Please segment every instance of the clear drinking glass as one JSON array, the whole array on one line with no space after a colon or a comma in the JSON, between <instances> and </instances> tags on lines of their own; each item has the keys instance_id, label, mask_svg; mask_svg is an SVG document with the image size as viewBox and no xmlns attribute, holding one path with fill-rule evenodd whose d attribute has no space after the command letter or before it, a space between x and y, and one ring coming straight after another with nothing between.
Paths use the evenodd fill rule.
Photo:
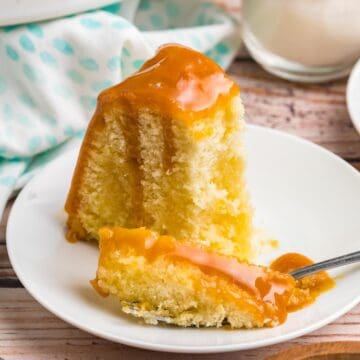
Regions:
<instances>
[{"instance_id":1,"label":"clear drinking glass","mask_svg":"<svg viewBox=\"0 0 360 360\"><path fill-rule=\"evenodd\" d=\"M287 79L306 82L316 82L325 81L345 76L349 73L354 63L360 56L360 0L243 0L243 37L248 50L257 62L270 72Z\"/></svg>"}]
</instances>

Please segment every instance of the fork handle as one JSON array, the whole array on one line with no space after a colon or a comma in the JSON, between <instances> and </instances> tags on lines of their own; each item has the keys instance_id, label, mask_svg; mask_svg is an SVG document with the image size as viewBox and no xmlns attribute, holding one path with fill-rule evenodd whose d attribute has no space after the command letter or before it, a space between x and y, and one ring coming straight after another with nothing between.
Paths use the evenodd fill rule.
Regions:
<instances>
[{"instance_id":1,"label":"fork handle","mask_svg":"<svg viewBox=\"0 0 360 360\"><path fill-rule=\"evenodd\" d=\"M360 261L360 251L355 252L344 255L313 264L311 265L300 268L289 273L291 275L296 279L299 279L305 276L321 271L326 270L337 267L346 265Z\"/></svg>"}]
</instances>

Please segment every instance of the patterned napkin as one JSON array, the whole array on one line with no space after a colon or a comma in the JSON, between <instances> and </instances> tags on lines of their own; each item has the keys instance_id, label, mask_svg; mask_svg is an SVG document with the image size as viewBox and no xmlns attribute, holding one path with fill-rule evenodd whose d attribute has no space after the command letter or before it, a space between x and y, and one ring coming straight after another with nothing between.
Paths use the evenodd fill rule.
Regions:
<instances>
[{"instance_id":1,"label":"patterned napkin","mask_svg":"<svg viewBox=\"0 0 360 360\"><path fill-rule=\"evenodd\" d=\"M239 25L227 14L210 2L187 0L125 0L96 10L48 21L0 28L0 218L6 202L13 192L21 187L45 164L68 149L78 145L96 105L96 97L101 90L110 86L137 70L148 57L152 55L159 45L170 42L182 43L205 53L224 67L228 66L235 54L240 43Z\"/></svg>"}]
</instances>

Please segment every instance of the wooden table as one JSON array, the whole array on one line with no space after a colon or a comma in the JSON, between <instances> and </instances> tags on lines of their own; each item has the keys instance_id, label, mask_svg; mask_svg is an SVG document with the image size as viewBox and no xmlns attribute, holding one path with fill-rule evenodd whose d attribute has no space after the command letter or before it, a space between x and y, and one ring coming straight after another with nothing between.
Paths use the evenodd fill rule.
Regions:
<instances>
[{"instance_id":1,"label":"wooden table","mask_svg":"<svg viewBox=\"0 0 360 360\"><path fill-rule=\"evenodd\" d=\"M142 359L220 359L224 360L247 359L260 360L297 344L312 343L327 341L360 341L360 305L341 318L317 331L289 342L255 350L215 355L195 355L168 354L139 350L107 341L88 334L69 325L48 312L31 297L18 280L9 263L5 242L5 233L6 221L11 204L9 204L0 226L0 358L7 359L125 359L129 360ZM320 85L309 85L297 84L278 79L262 70L258 65L245 54L236 59L229 72L240 85L249 123L262 125L292 133L317 143L342 157L356 168L360 169L360 137L352 127L346 107L345 97L346 79Z\"/></svg>"}]
</instances>

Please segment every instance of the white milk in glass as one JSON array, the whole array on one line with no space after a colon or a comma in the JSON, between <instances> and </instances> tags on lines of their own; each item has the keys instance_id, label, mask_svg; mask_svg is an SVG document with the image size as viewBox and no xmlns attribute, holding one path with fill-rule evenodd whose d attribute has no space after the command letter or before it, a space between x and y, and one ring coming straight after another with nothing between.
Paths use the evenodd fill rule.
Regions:
<instances>
[{"instance_id":1,"label":"white milk in glass","mask_svg":"<svg viewBox=\"0 0 360 360\"><path fill-rule=\"evenodd\" d=\"M343 76L347 74L356 60L360 57L360 0L243 0L243 30L244 40L250 52L259 63L269 71L285 78L302 81L324 81Z\"/></svg>"}]
</instances>

